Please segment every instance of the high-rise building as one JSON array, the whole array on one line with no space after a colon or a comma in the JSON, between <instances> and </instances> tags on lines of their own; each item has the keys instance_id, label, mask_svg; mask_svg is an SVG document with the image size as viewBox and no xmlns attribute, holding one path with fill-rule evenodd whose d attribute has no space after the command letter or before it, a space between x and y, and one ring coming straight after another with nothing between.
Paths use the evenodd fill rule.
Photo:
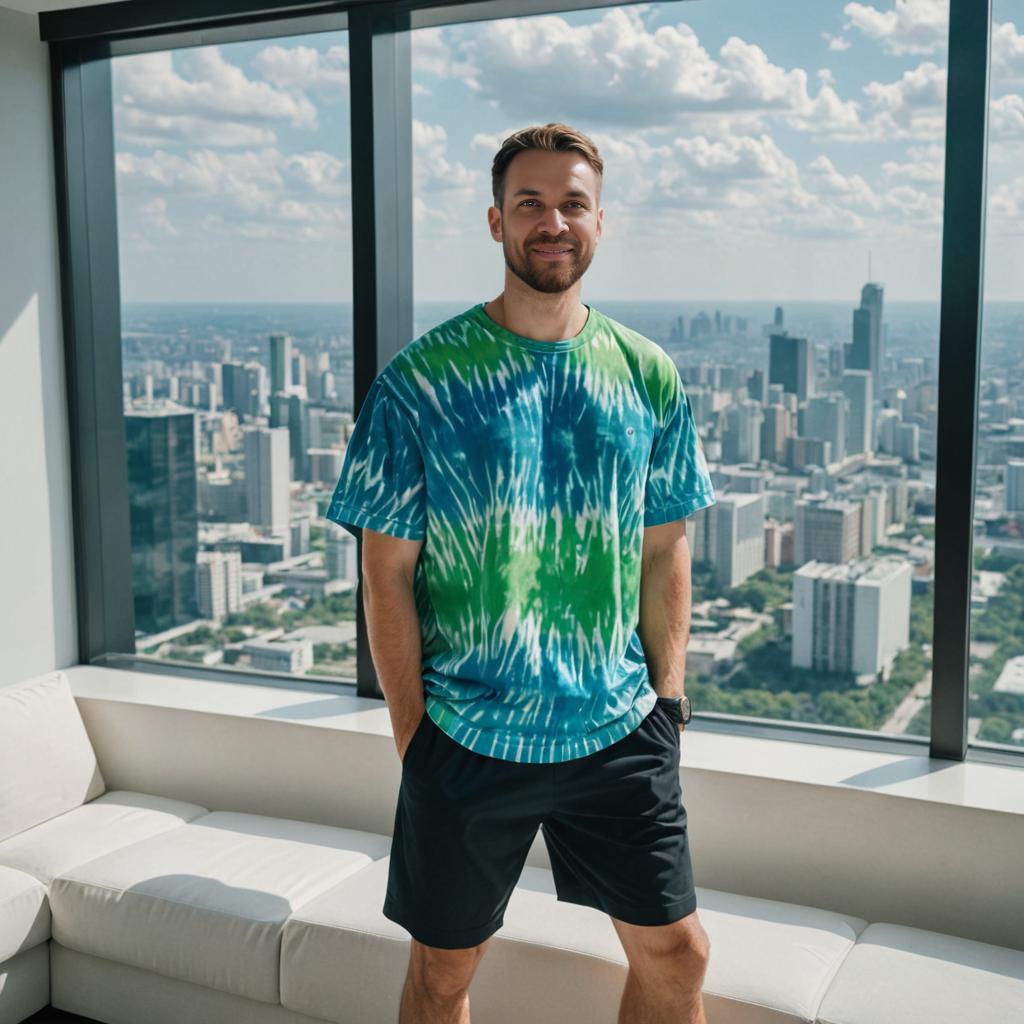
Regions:
<instances>
[{"instance_id":1,"label":"high-rise building","mask_svg":"<svg viewBox=\"0 0 1024 1024\"><path fill-rule=\"evenodd\" d=\"M199 612L205 618L221 620L228 614L239 611L241 607L241 554L237 551L203 551L198 554L196 570Z\"/></svg>"},{"instance_id":2,"label":"high-rise building","mask_svg":"<svg viewBox=\"0 0 1024 1024\"><path fill-rule=\"evenodd\" d=\"M761 429L764 418L763 407L757 402L750 399L730 405L725 412L725 427L722 439L721 461L729 463L757 463L761 458Z\"/></svg>"},{"instance_id":3,"label":"high-rise building","mask_svg":"<svg viewBox=\"0 0 1024 1024\"><path fill-rule=\"evenodd\" d=\"M287 428L253 427L245 432L245 464L248 517L251 524L284 534L289 530L290 517L289 434Z\"/></svg>"},{"instance_id":4,"label":"high-rise building","mask_svg":"<svg viewBox=\"0 0 1024 1024\"><path fill-rule=\"evenodd\" d=\"M807 338L792 336L787 332L773 333L770 337L769 360L769 384L776 383L781 384L784 390L796 395L798 402L803 402L814 393L814 346Z\"/></svg>"},{"instance_id":5,"label":"high-rise building","mask_svg":"<svg viewBox=\"0 0 1024 1024\"><path fill-rule=\"evenodd\" d=\"M162 632L198 617L195 571L198 541L196 458L197 442L196 414L169 402L125 410L125 418L131 537L133 596L136 629L147 634Z\"/></svg>"},{"instance_id":6,"label":"high-rise building","mask_svg":"<svg viewBox=\"0 0 1024 1024\"><path fill-rule=\"evenodd\" d=\"M309 449L310 445L310 413L308 401L298 395L291 395L289 399L288 424L291 464L292 464L292 480L310 481Z\"/></svg>"},{"instance_id":7,"label":"high-rise building","mask_svg":"<svg viewBox=\"0 0 1024 1024\"><path fill-rule=\"evenodd\" d=\"M910 563L895 559L867 560L840 565L811 561L797 569L793 578L793 623L792 666L823 672L851 673L864 683L873 682L879 672L887 672L895 656L909 644L912 571Z\"/></svg>"},{"instance_id":8,"label":"high-rise building","mask_svg":"<svg viewBox=\"0 0 1024 1024\"><path fill-rule=\"evenodd\" d=\"M764 567L765 546L764 539L765 498L763 493L736 493L722 492L717 503L708 510L711 514L703 521L710 527L707 539L707 556L714 566L716 584L721 587L736 586Z\"/></svg>"},{"instance_id":9,"label":"high-rise building","mask_svg":"<svg viewBox=\"0 0 1024 1024\"><path fill-rule=\"evenodd\" d=\"M1007 513L1024 513L1024 460L1016 459L1009 459L1006 464L1005 475L1005 509Z\"/></svg>"},{"instance_id":10,"label":"high-rise building","mask_svg":"<svg viewBox=\"0 0 1024 1024\"><path fill-rule=\"evenodd\" d=\"M271 393L288 392L292 382L292 365L291 338L286 334L273 334L269 336L270 345Z\"/></svg>"},{"instance_id":11,"label":"high-rise building","mask_svg":"<svg viewBox=\"0 0 1024 1024\"><path fill-rule=\"evenodd\" d=\"M842 374L842 390L848 401L848 416L846 433L847 449L848 454L867 454L873 450L872 425L873 391L870 372L865 370L844 370Z\"/></svg>"},{"instance_id":12,"label":"high-rise building","mask_svg":"<svg viewBox=\"0 0 1024 1024\"><path fill-rule=\"evenodd\" d=\"M882 284L870 282L863 286L860 307L853 312L853 339L846 351L845 368L871 371L874 394L880 394L882 361L882 325L884 289Z\"/></svg>"},{"instance_id":13,"label":"high-rise building","mask_svg":"<svg viewBox=\"0 0 1024 1024\"><path fill-rule=\"evenodd\" d=\"M841 462L846 456L846 398L841 392L829 392L809 399L804 410L802 436L825 439L831 443L831 459L836 462Z\"/></svg>"},{"instance_id":14,"label":"high-rise building","mask_svg":"<svg viewBox=\"0 0 1024 1024\"><path fill-rule=\"evenodd\" d=\"M843 500L820 501L802 500L797 503L794 520L795 532L795 558L798 565L811 561L844 563L860 556L862 535L861 520L862 510L859 502Z\"/></svg>"}]
</instances>

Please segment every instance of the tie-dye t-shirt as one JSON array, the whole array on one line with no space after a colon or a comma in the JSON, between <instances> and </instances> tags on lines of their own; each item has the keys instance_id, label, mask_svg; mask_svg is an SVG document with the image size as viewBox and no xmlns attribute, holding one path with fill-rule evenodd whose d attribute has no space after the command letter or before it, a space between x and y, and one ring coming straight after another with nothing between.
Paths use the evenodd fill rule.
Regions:
<instances>
[{"instance_id":1,"label":"tie-dye t-shirt","mask_svg":"<svg viewBox=\"0 0 1024 1024\"><path fill-rule=\"evenodd\" d=\"M425 711L449 737L479 754L517 762L554 763L588 755L630 734L652 709L656 699L638 633L643 528L692 515L716 500L688 397L672 358L656 344L589 306L587 324L575 337L550 343L516 335L491 319L482 302L419 336L394 356L374 380L354 425L327 519L423 542L414 576L414 595L421 626Z\"/></svg>"}]
</instances>

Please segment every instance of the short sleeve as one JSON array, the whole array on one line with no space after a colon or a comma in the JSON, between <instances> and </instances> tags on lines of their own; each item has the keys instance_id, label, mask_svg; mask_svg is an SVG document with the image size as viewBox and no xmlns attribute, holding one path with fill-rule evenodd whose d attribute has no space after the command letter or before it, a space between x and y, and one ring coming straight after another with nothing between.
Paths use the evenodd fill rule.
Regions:
<instances>
[{"instance_id":1,"label":"short sleeve","mask_svg":"<svg viewBox=\"0 0 1024 1024\"><path fill-rule=\"evenodd\" d=\"M424 470L418 434L410 416L382 378L378 375L368 391L347 446L341 471L325 518L340 524L362 527L408 539L423 539L426 533L426 491Z\"/></svg>"},{"instance_id":2,"label":"short sleeve","mask_svg":"<svg viewBox=\"0 0 1024 1024\"><path fill-rule=\"evenodd\" d=\"M684 518L717 502L702 445L696 427L689 400L676 368L669 398L665 408L665 420L656 432L649 463L645 495L643 526L653 526Z\"/></svg>"}]
</instances>

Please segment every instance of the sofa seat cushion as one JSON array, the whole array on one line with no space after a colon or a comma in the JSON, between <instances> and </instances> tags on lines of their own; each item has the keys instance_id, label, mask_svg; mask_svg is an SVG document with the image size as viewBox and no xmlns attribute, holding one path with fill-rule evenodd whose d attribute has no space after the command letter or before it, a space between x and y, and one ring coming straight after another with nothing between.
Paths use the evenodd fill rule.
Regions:
<instances>
[{"instance_id":1,"label":"sofa seat cushion","mask_svg":"<svg viewBox=\"0 0 1024 1024\"><path fill-rule=\"evenodd\" d=\"M516 1006L516 1018L542 1024L578 1020L602 1024L614 1024L629 962L609 916L593 908L557 901L550 869L525 866L510 900L501 927L495 934L470 987L474 1013L484 1020L503 1020L509 1005ZM698 914L711 939L712 953L703 990L709 1018L765 1024L813 1021L820 998L867 922L860 918L782 902L742 896L698 887ZM397 1020L409 932L382 915L389 857L338 884L294 913L285 925L281 959L283 1005L298 1012L336 1022Z\"/></svg>"},{"instance_id":2,"label":"sofa seat cushion","mask_svg":"<svg viewBox=\"0 0 1024 1024\"><path fill-rule=\"evenodd\" d=\"M60 671L0 688L0 840L15 835L90 801L105 792L105 783L65 673Z\"/></svg>"},{"instance_id":3,"label":"sofa seat cushion","mask_svg":"<svg viewBox=\"0 0 1024 1024\"><path fill-rule=\"evenodd\" d=\"M54 877L50 890L54 940L72 949L260 1001L279 1002L279 957L281 932L287 916L331 886L390 852L391 836L252 814L218 811L103 856Z\"/></svg>"},{"instance_id":4,"label":"sofa seat cushion","mask_svg":"<svg viewBox=\"0 0 1024 1024\"><path fill-rule=\"evenodd\" d=\"M818 1020L823 1024L964 1024L969 1021L999 1024L1024 1020L1024 951L1017 950L920 929L887 923L872 923L864 930L822 1000Z\"/></svg>"},{"instance_id":5,"label":"sofa seat cushion","mask_svg":"<svg viewBox=\"0 0 1024 1024\"><path fill-rule=\"evenodd\" d=\"M46 941L50 938L50 914L46 886L30 875L0 865L0 964L17 954Z\"/></svg>"},{"instance_id":6,"label":"sofa seat cushion","mask_svg":"<svg viewBox=\"0 0 1024 1024\"><path fill-rule=\"evenodd\" d=\"M0 843L0 864L26 872L48 885L54 877L91 859L181 825L207 813L208 809L199 805L143 793L114 790Z\"/></svg>"}]
</instances>

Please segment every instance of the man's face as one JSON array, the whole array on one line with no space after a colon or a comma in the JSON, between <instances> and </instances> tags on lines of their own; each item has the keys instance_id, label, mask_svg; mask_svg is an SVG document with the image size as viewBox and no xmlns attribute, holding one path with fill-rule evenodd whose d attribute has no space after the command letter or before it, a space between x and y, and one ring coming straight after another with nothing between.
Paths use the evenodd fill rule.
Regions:
<instances>
[{"instance_id":1,"label":"man's face","mask_svg":"<svg viewBox=\"0 0 1024 1024\"><path fill-rule=\"evenodd\" d=\"M567 291L583 276L592 261L601 232L603 210L597 207L599 179L596 171L577 151L525 150L514 157L507 169L502 212L492 205L487 211L493 238L501 240L507 267L528 286L539 292L552 293ZM540 250L569 250L561 255L544 255Z\"/></svg>"}]
</instances>

